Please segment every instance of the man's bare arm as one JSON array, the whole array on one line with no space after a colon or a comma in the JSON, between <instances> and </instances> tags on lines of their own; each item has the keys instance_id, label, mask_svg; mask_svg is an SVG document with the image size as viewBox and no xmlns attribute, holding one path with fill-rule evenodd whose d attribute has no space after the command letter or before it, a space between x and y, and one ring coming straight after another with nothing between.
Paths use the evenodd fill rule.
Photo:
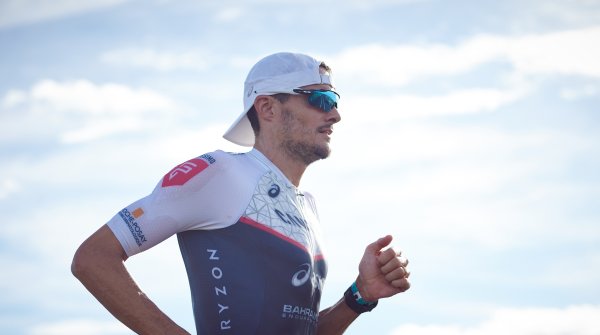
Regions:
<instances>
[{"instance_id":1,"label":"man's bare arm","mask_svg":"<svg viewBox=\"0 0 600 335\"><path fill-rule=\"evenodd\" d=\"M384 250L392 241L392 236L388 235L369 245L366 249L359 265L359 274L356 280L356 286L360 294L364 300L374 302L382 298L390 297L410 289L410 284L408 278L410 274L407 270L408 260L404 258L392 248L388 248ZM318 330L318 335L336 335L343 334L348 327L359 315L347 305L343 297L333 306L324 310L319 313Z\"/></svg>"},{"instance_id":2,"label":"man's bare arm","mask_svg":"<svg viewBox=\"0 0 600 335\"><path fill-rule=\"evenodd\" d=\"M127 257L122 247L108 226L104 225L87 239L82 244L76 252L71 267L72 272L108 311L124 324L138 334L190 334L179 326L165 314L142 292L125 267L124 262Z\"/></svg>"},{"instance_id":3,"label":"man's bare arm","mask_svg":"<svg viewBox=\"0 0 600 335\"><path fill-rule=\"evenodd\" d=\"M332 335L343 334L348 327L359 315L348 307L343 298L332 306L324 310L319 313L318 329L317 334L320 335Z\"/></svg>"}]
</instances>

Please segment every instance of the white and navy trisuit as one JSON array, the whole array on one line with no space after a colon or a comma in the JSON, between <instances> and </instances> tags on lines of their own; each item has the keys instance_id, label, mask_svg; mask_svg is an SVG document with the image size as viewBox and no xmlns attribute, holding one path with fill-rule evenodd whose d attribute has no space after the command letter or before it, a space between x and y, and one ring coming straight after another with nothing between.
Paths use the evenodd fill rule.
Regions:
<instances>
[{"instance_id":1,"label":"white and navy trisuit","mask_svg":"<svg viewBox=\"0 0 600 335\"><path fill-rule=\"evenodd\" d=\"M254 148L249 153L235 154L218 151L203 155L179 165L165 175L150 195L135 202L121 211L107 223L129 256L145 250L176 234L188 275L192 298L197 334L315 334L321 293L327 269L317 238L318 217L313 197L296 189L274 164Z\"/></svg>"}]
</instances>

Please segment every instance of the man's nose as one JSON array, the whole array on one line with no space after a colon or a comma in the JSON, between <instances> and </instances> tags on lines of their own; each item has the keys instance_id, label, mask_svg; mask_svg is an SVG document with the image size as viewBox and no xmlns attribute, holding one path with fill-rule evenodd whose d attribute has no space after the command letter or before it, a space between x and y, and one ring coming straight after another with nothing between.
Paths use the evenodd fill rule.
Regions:
<instances>
[{"instance_id":1,"label":"man's nose","mask_svg":"<svg viewBox=\"0 0 600 335\"><path fill-rule=\"evenodd\" d=\"M339 112L337 107L333 107L330 111L326 113L328 122L336 123L340 121L341 121L341 116Z\"/></svg>"}]
</instances>

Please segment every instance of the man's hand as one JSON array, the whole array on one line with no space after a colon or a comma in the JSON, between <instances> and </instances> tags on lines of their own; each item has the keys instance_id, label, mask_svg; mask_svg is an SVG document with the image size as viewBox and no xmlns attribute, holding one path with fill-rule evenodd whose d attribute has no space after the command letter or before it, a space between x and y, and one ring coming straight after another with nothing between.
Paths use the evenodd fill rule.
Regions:
<instances>
[{"instance_id":1,"label":"man's hand","mask_svg":"<svg viewBox=\"0 0 600 335\"><path fill-rule=\"evenodd\" d=\"M359 265L359 275L356 282L359 291L364 300L372 302L376 301L381 298L386 298L405 291L409 289L410 285L408 279L410 272L405 268L408 264L408 259L401 257L401 253L396 251L392 248L385 249L392 241L392 236L387 235L366 247L364 254Z\"/></svg>"},{"instance_id":2,"label":"man's hand","mask_svg":"<svg viewBox=\"0 0 600 335\"><path fill-rule=\"evenodd\" d=\"M393 237L388 235L369 245L366 249L359 266L359 275L356 281L357 287L363 299L369 302L374 302L381 298L389 297L401 292L406 291L410 286L408 280L409 272L405 269L409 262L392 248L385 249L391 242ZM343 334L349 325L360 315L346 303L344 297L338 301L335 305L320 312L318 320L318 334Z\"/></svg>"}]
</instances>

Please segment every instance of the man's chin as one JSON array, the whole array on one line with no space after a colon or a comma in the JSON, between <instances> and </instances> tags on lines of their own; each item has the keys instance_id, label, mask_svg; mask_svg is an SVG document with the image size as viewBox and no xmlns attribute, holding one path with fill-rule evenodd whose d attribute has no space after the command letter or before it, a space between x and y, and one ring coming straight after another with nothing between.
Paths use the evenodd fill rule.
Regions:
<instances>
[{"instance_id":1,"label":"man's chin","mask_svg":"<svg viewBox=\"0 0 600 335\"><path fill-rule=\"evenodd\" d=\"M329 157L331 151L328 143L311 144L304 142L285 141L282 146L285 151L292 157L301 161L305 164L308 165L315 161Z\"/></svg>"},{"instance_id":2,"label":"man's chin","mask_svg":"<svg viewBox=\"0 0 600 335\"><path fill-rule=\"evenodd\" d=\"M328 144L326 145L324 145L316 147L314 152L318 159L324 159L328 158L331 153L331 150Z\"/></svg>"}]
</instances>

